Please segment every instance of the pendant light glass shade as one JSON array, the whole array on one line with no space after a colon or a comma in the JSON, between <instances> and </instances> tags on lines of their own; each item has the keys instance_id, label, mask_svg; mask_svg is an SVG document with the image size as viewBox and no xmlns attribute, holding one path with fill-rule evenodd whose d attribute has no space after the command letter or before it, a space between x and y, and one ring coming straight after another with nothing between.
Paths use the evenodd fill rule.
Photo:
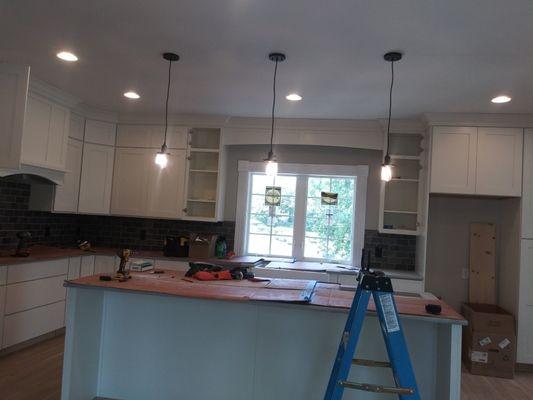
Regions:
<instances>
[{"instance_id":1,"label":"pendant light glass shade","mask_svg":"<svg viewBox=\"0 0 533 400\"><path fill-rule=\"evenodd\" d=\"M387 182L391 181L392 177L392 168L390 164L383 164L381 168L381 180L385 182Z\"/></svg>"},{"instance_id":2,"label":"pendant light glass shade","mask_svg":"<svg viewBox=\"0 0 533 400\"><path fill-rule=\"evenodd\" d=\"M265 172L267 176L271 176L274 177L277 175L278 171L278 164L272 152L269 152L268 158L264 160L265 162Z\"/></svg>"}]
</instances>

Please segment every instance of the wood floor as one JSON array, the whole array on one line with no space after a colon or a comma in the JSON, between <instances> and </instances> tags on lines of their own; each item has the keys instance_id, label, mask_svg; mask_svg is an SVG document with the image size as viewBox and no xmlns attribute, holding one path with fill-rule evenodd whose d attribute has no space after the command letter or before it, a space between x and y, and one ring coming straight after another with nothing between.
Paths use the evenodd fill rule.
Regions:
<instances>
[{"instance_id":1,"label":"wood floor","mask_svg":"<svg viewBox=\"0 0 533 400\"><path fill-rule=\"evenodd\" d=\"M7 355L0 358L0 400L59 400L64 336L59 336L12 354ZM477 376L471 375L467 372L462 373L462 395L461 400L533 400L533 374L519 373L514 380Z\"/></svg>"}]
</instances>

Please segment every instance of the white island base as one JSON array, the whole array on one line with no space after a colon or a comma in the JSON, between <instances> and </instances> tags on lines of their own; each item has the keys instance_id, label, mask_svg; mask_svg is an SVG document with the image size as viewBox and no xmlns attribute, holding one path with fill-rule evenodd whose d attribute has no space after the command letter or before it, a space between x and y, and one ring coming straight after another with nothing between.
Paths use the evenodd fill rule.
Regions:
<instances>
[{"instance_id":1,"label":"white island base","mask_svg":"<svg viewBox=\"0 0 533 400\"><path fill-rule=\"evenodd\" d=\"M346 310L306 305L198 299L106 289L77 287L68 288L66 347L64 362L62 400L91 400L98 397L127 400L318 400L323 398L347 314ZM461 322L437 318L402 316L402 320L422 399L460 399L460 380ZM386 361L386 354L376 315L371 314L366 319L356 356ZM353 366L350 380L393 385L391 372L387 369ZM391 395L382 395L346 389L344 399L390 399Z\"/></svg>"}]
</instances>

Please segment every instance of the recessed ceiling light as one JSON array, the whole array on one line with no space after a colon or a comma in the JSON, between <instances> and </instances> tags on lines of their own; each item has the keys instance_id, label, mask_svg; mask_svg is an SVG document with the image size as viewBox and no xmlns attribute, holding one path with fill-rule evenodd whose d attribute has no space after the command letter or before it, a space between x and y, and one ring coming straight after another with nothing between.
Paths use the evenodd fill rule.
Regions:
<instances>
[{"instance_id":1,"label":"recessed ceiling light","mask_svg":"<svg viewBox=\"0 0 533 400\"><path fill-rule=\"evenodd\" d=\"M129 99L139 99L140 97L141 96L137 93L133 91L128 91L123 94L124 96L125 97Z\"/></svg>"},{"instance_id":2,"label":"recessed ceiling light","mask_svg":"<svg viewBox=\"0 0 533 400\"><path fill-rule=\"evenodd\" d=\"M74 54L70 52L66 51L62 51L56 54L56 56L62 60L69 62L73 62L78 61L78 57Z\"/></svg>"},{"instance_id":3,"label":"recessed ceiling light","mask_svg":"<svg viewBox=\"0 0 533 400\"><path fill-rule=\"evenodd\" d=\"M501 95L496 97L495 97L490 100L492 101L490 102L499 104L502 103L506 103L511 101L511 97L505 95Z\"/></svg>"},{"instance_id":4,"label":"recessed ceiling light","mask_svg":"<svg viewBox=\"0 0 533 400\"><path fill-rule=\"evenodd\" d=\"M292 93L286 96L287 101L288 100L293 101L298 101L302 100L302 96L301 96L296 93Z\"/></svg>"}]
</instances>

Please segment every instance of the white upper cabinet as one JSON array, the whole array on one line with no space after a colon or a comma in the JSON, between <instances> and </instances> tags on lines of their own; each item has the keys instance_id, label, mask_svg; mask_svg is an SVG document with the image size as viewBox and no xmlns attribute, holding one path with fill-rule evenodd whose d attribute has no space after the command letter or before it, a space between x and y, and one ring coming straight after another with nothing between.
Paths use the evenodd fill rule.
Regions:
<instances>
[{"instance_id":1,"label":"white upper cabinet","mask_svg":"<svg viewBox=\"0 0 533 400\"><path fill-rule=\"evenodd\" d=\"M533 129L526 129L524 136L523 179L522 213L522 232L521 237L527 239L533 239Z\"/></svg>"},{"instance_id":2,"label":"white upper cabinet","mask_svg":"<svg viewBox=\"0 0 533 400\"><path fill-rule=\"evenodd\" d=\"M164 125L145 125L119 124L117 130L117 147L159 148L162 146L164 139ZM169 126L167 133L167 145L169 149L187 149L187 137L189 128L176 126Z\"/></svg>"},{"instance_id":3,"label":"white upper cabinet","mask_svg":"<svg viewBox=\"0 0 533 400\"><path fill-rule=\"evenodd\" d=\"M0 167L17 169L20 164L23 131L29 80L29 67L17 66L0 63Z\"/></svg>"},{"instance_id":4,"label":"white upper cabinet","mask_svg":"<svg viewBox=\"0 0 533 400\"><path fill-rule=\"evenodd\" d=\"M466 194L519 197L522 192L522 164L523 130L514 128L441 127L434 127L432 135L431 170L430 181L430 193Z\"/></svg>"},{"instance_id":5,"label":"white upper cabinet","mask_svg":"<svg viewBox=\"0 0 533 400\"><path fill-rule=\"evenodd\" d=\"M21 162L25 164L59 170L64 170L66 161L66 151L69 128L70 112L67 108L60 106L42 97L31 93L28 98L22 141L22 153Z\"/></svg>"},{"instance_id":6,"label":"white upper cabinet","mask_svg":"<svg viewBox=\"0 0 533 400\"><path fill-rule=\"evenodd\" d=\"M167 167L163 169L156 165L151 154L148 160L149 180L148 188L147 215L152 217L175 218L181 218L183 214L184 202L185 181L186 159L186 150L173 149L169 157Z\"/></svg>"},{"instance_id":7,"label":"white upper cabinet","mask_svg":"<svg viewBox=\"0 0 533 400\"><path fill-rule=\"evenodd\" d=\"M87 119L85 123L85 142L104 145L113 146L115 145L116 128L116 124L102 121Z\"/></svg>"},{"instance_id":8,"label":"white upper cabinet","mask_svg":"<svg viewBox=\"0 0 533 400\"><path fill-rule=\"evenodd\" d=\"M478 128L478 149L476 183L476 194L484 195L521 196L522 190L522 162L523 140L523 129L513 128Z\"/></svg>"},{"instance_id":9,"label":"white upper cabinet","mask_svg":"<svg viewBox=\"0 0 533 400\"><path fill-rule=\"evenodd\" d=\"M155 149L120 147L116 149L111 208L111 214L116 215L173 218L181 218L182 214L184 194L186 159L186 151L177 149L170 150L167 168L161 169L154 163Z\"/></svg>"},{"instance_id":10,"label":"white upper cabinet","mask_svg":"<svg viewBox=\"0 0 533 400\"><path fill-rule=\"evenodd\" d=\"M109 214L110 206L112 184L114 157L114 147L103 145L89 143L85 143L83 150L83 157L78 211L81 213L100 214Z\"/></svg>"},{"instance_id":11,"label":"white upper cabinet","mask_svg":"<svg viewBox=\"0 0 533 400\"><path fill-rule=\"evenodd\" d=\"M66 167L67 171L65 174L63 185L56 185L55 196L53 211L58 212L70 212L74 213L78 211L78 204L80 180L83 146L83 142L69 137L67 147L67 156Z\"/></svg>"},{"instance_id":12,"label":"white upper cabinet","mask_svg":"<svg viewBox=\"0 0 533 400\"><path fill-rule=\"evenodd\" d=\"M116 151L113 184L111 208L111 213L121 215L142 216L146 214L146 210L148 186L147 187L149 171L148 164L149 150L140 148L117 148Z\"/></svg>"},{"instance_id":13,"label":"white upper cabinet","mask_svg":"<svg viewBox=\"0 0 533 400\"><path fill-rule=\"evenodd\" d=\"M72 113L70 115L69 137L76 139L81 141L84 140L84 134L85 118L76 114Z\"/></svg>"},{"instance_id":14,"label":"white upper cabinet","mask_svg":"<svg viewBox=\"0 0 533 400\"><path fill-rule=\"evenodd\" d=\"M477 128L467 127L434 127L432 137L431 167L430 188L430 192L435 193L470 194L474 194L476 187L476 166L477 144Z\"/></svg>"}]
</instances>

